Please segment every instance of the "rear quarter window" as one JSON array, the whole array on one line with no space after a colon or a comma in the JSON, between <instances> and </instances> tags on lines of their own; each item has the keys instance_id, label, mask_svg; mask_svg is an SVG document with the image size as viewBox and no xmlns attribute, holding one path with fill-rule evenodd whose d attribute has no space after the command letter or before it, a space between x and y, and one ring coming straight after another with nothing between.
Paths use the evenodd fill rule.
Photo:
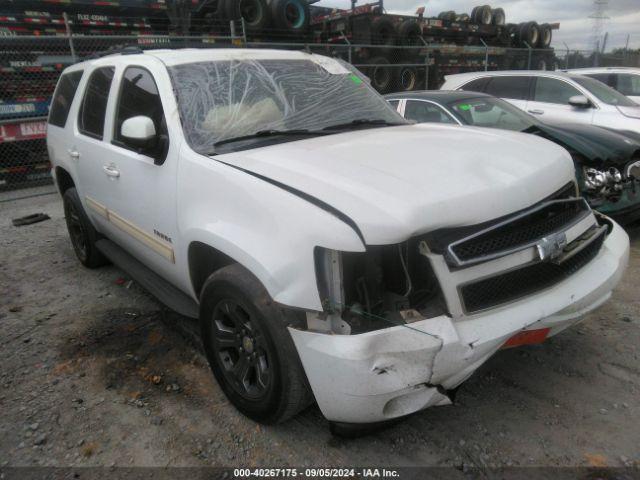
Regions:
<instances>
[{"instance_id":1,"label":"rear quarter window","mask_svg":"<svg viewBox=\"0 0 640 480\"><path fill-rule=\"evenodd\" d=\"M83 74L83 70L68 73L61 76L54 94L51 104L48 123L60 127L65 127L66 122L72 102Z\"/></svg>"}]
</instances>

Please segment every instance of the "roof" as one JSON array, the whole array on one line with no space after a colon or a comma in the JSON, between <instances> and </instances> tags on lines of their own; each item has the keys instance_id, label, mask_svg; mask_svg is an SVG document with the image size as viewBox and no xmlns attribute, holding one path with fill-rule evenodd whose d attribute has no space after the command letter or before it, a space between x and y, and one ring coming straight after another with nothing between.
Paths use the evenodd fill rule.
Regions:
<instances>
[{"instance_id":1,"label":"roof","mask_svg":"<svg viewBox=\"0 0 640 480\"><path fill-rule=\"evenodd\" d=\"M133 61L137 61L141 58L156 58L168 66L208 61L235 60L263 60L267 59L280 60L298 60L308 59L313 61L326 57L301 51L287 50L263 49L229 48L216 48L200 49L196 48L174 49L151 49L142 51L138 54L134 51L116 53L78 63L73 67L109 63L129 63Z\"/></svg>"},{"instance_id":2,"label":"roof","mask_svg":"<svg viewBox=\"0 0 640 480\"><path fill-rule=\"evenodd\" d=\"M447 103L460 100L483 97L490 97L490 95L483 93L470 91L456 90L426 90L422 91L416 91L392 93L384 95L385 99L416 99L431 100L440 103Z\"/></svg>"},{"instance_id":3,"label":"roof","mask_svg":"<svg viewBox=\"0 0 640 480\"><path fill-rule=\"evenodd\" d=\"M592 73L600 73L623 72L640 73L640 68L630 67L586 67L584 68L569 69L567 70L563 69L562 71L564 72L581 74Z\"/></svg>"},{"instance_id":4,"label":"roof","mask_svg":"<svg viewBox=\"0 0 640 480\"><path fill-rule=\"evenodd\" d=\"M565 77L563 78L571 77L571 74L559 71L537 70L506 70L502 71L480 71L455 74L445 76L445 80L468 80L485 76L535 76L542 75L554 77Z\"/></svg>"}]
</instances>

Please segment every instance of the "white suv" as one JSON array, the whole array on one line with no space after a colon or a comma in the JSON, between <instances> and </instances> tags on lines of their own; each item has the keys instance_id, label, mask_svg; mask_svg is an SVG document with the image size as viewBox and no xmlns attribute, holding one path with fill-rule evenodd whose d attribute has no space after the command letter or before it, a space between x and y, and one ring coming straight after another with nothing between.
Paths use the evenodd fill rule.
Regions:
<instances>
[{"instance_id":1,"label":"white suv","mask_svg":"<svg viewBox=\"0 0 640 480\"><path fill-rule=\"evenodd\" d=\"M613 130L640 133L640 106L630 99L599 81L582 75L545 71L491 71L466 73L446 76L440 90L465 90L483 92L506 100L525 111L537 116L544 122L557 124L566 123L584 123L609 128Z\"/></svg>"},{"instance_id":2,"label":"white suv","mask_svg":"<svg viewBox=\"0 0 640 480\"><path fill-rule=\"evenodd\" d=\"M594 67L592 68L584 68L567 70L568 73L584 75L600 81L640 104L640 68L624 67Z\"/></svg>"},{"instance_id":3,"label":"white suv","mask_svg":"<svg viewBox=\"0 0 640 480\"><path fill-rule=\"evenodd\" d=\"M202 340L213 372L229 399L244 413L259 422L281 422L315 400L331 422L366 423L393 419L433 405L450 404L448 394L500 348L542 341L581 319L582 315L606 301L624 271L629 251L628 235L615 223L591 211L585 201L577 198L573 164L566 150L531 135L459 127L410 125L348 65L326 57L291 51L221 49L162 51L107 56L68 67L59 81L49 118L48 147L74 250L84 266L97 267L109 258L170 307L201 322Z\"/></svg>"}]
</instances>

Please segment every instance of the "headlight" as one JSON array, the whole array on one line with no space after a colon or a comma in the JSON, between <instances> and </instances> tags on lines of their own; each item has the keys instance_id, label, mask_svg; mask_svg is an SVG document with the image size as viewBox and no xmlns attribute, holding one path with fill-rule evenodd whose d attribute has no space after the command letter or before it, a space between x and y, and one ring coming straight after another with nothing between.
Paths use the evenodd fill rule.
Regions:
<instances>
[{"instance_id":1,"label":"headlight","mask_svg":"<svg viewBox=\"0 0 640 480\"><path fill-rule=\"evenodd\" d=\"M446 308L439 285L427 258L418 251L418 242L415 238L400 244L381 246L368 246L366 252L343 252L317 247L314 252L318 290L325 316L338 316L351 327L351 333L357 333L410 323L414 319L429 318L446 313Z\"/></svg>"}]
</instances>

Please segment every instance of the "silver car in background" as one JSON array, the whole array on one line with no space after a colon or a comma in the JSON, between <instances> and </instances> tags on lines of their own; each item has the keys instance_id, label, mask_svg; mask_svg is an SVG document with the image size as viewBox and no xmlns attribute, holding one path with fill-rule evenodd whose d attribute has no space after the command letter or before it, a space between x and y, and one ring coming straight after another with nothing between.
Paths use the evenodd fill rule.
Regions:
<instances>
[{"instance_id":1,"label":"silver car in background","mask_svg":"<svg viewBox=\"0 0 640 480\"><path fill-rule=\"evenodd\" d=\"M568 70L563 70L569 73L584 75L600 81L640 104L640 68L626 67L595 67L591 68L583 68Z\"/></svg>"},{"instance_id":2,"label":"silver car in background","mask_svg":"<svg viewBox=\"0 0 640 480\"><path fill-rule=\"evenodd\" d=\"M445 76L445 83L439 88L443 90L464 90L482 92L504 99L523 110L538 117L541 121L552 124L579 123L595 125L618 131L634 132L640 135L640 105L598 80L582 75L561 72L541 71L482 71Z\"/></svg>"}]
</instances>

